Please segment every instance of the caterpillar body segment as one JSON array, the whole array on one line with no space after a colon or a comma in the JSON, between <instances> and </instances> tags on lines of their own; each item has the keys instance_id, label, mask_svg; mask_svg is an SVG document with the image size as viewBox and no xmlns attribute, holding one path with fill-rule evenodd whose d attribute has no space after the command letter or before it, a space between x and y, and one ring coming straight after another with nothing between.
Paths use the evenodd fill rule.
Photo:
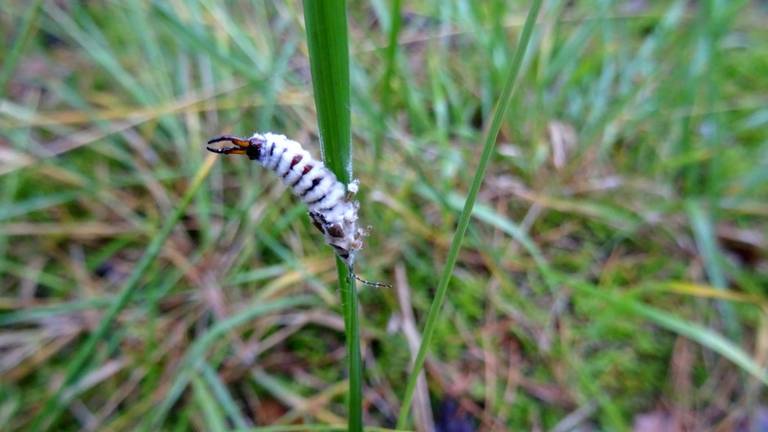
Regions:
<instances>
[{"instance_id":1,"label":"caterpillar body segment","mask_svg":"<svg viewBox=\"0 0 768 432\"><path fill-rule=\"evenodd\" d=\"M246 155L252 160L258 161L263 167L273 171L292 192L307 205L312 223L322 233L327 244L331 246L339 257L352 269L356 255L363 245L362 238L366 233L357 226L359 203L353 198L358 188L356 180L346 187L320 160L315 159L297 142L289 139L283 135L268 133L261 134L256 133L248 139L227 135L211 139L208 144L227 142L235 145L226 147L206 147L210 151L221 154L235 154ZM356 279L365 282L352 273Z\"/></svg>"}]
</instances>

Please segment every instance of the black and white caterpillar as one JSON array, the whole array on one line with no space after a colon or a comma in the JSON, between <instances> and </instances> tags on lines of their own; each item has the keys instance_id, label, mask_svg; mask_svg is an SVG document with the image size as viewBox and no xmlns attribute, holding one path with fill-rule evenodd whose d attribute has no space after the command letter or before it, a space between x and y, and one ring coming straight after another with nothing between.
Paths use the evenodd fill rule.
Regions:
<instances>
[{"instance_id":1,"label":"black and white caterpillar","mask_svg":"<svg viewBox=\"0 0 768 432\"><path fill-rule=\"evenodd\" d=\"M353 276L362 282L378 286L389 285L365 281L356 276L352 270L357 253L363 246L362 238L366 234L358 225L358 213L359 203L353 199L359 184L355 181L346 186L320 161L314 158L297 142L289 139L283 135L268 133L261 134L256 133L248 139L227 135L208 140L208 144L227 142L235 145L230 147L206 147L209 151L221 154L235 154L246 155L252 160L257 160L261 165L277 174L285 185L291 188L294 194L307 205L312 223L323 234L325 241L348 266Z\"/></svg>"}]
</instances>

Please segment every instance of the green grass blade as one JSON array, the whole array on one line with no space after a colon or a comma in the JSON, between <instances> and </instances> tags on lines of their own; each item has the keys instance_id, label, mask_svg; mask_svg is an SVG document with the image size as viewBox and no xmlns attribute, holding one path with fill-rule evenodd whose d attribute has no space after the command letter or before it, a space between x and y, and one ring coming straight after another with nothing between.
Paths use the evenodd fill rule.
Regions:
<instances>
[{"instance_id":1,"label":"green grass blade","mask_svg":"<svg viewBox=\"0 0 768 432\"><path fill-rule=\"evenodd\" d=\"M345 0L304 0L304 12L315 102L323 157L325 163L342 183L348 184L352 177L352 156L351 152L349 59L346 10ZM357 295L354 279L350 277L348 267L337 256L336 261L345 324L349 385L347 400L348 410L348 427L350 431L362 431L362 370L359 340L359 327Z\"/></svg>"},{"instance_id":2,"label":"green grass blade","mask_svg":"<svg viewBox=\"0 0 768 432\"><path fill-rule=\"evenodd\" d=\"M768 385L768 372L760 362L752 357L741 347L717 332L700 324L686 320L669 312L643 303L626 295L619 296L602 288L598 288L585 283L579 283L572 285L586 296L603 299L623 311L632 313L647 319L657 325L694 341L726 358L763 383Z\"/></svg>"},{"instance_id":3,"label":"green grass blade","mask_svg":"<svg viewBox=\"0 0 768 432\"><path fill-rule=\"evenodd\" d=\"M474 205L494 148L499 131L512 98L514 86L526 51L530 41L533 29L541 4L541 0L534 0L529 12L503 88L496 105L491 122L487 130L482 153L478 167L474 177L455 232L450 247L448 257L441 276L436 293L429 310L421 344L411 372L408 378L406 389L402 402L397 424L398 429L405 428L418 377L424 363L427 351L431 343L438 317L446 296L447 290L453 271L473 210Z\"/></svg>"},{"instance_id":4,"label":"green grass blade","mask_svg":"<svg viewBox=\"0 0 768 432\"><path fill-rule=\"evenodd\" d=\"M768 385L768 373L761 365L739 346L720 334L704 326L684 320L666 312L637 302L632 302L628 304L632 311L669 330L677 333L710 349L726 358L759 380L764 384Z\"/></svg>"},{"instance_id":5,"label":"green grass blade","mask_svg":"<svg viewBox=\"0 0 768 432\"><path fill-rule=\"evenodd\" d=\"M98 343L104 338L117 316L125 307L139 286L143 276L160 252L166 240L174 228L212 168L217 157L211 155L198 170L187 191L172 214L151 241L144 254L131 273L118 297L110 306L104 315L96 329L81 346L74 358L70 361L63 381L54 395L49 399L29 430L44 430L54 425L66 405L66 401L62 398L64 390L79 378L94 352Z\"/></svg>"},{"instance_id":6,"label":"green grass blade","mask_svg":"<svg viewBox=\"0 0 768 432\"><path fill-rule=\"evenodd\" d=\"M240 312L216 323L187 350L181 367L164 399L158 406L154 413L149 419L147 430L158 430L161 426L162 421L188 385L193 376L204 364L206 353L210 346L221 339L227 333L259 316L277 311L294 307L310 305L315 302L313 298L308 296L298 296L291 298L285 298L273 301L266 301L258 300Z\"/></svg>"},{"instance_id":7,"label":"green grass blade","mask_svg":"<svg viewBox=\"0 0 768 432\"><path fill-rule=\"evenodd\" d=\"M221 410L216 401L202 379L197 375L192 378L192 387L195 400L201 411L202 416L207 426L207 430L215 432L223 432L227 430L226 421Z\"/></svg>"},{"instance_id":8,"label":"green grass blade","mask_svg":"<svg viewBox=\"0 0 768 432\"><path fill-rule=\"evenodd\" d=\"M314 0L304 0L304 11L315 101L317 112L319 131L324 162L340 181L346 184L352 179L352 160L350 140L350 108L349 61L347 28L345 2L341 0L320 1Z\"/></svg>"},{"instance_id":9,"label":"green grass blade","mask_svg":"<svg viewBox=\"0 0 768 432\"><path fill-rule=\"evenodd\" d=\"M388 38L388 43L385 54L386 68L382 82L381 97L381 109L383 118L389 118L392 110L392 98L394 91L394 80L396 73L396 60L397 56L398 40L401 24L401 18L402 0L392 0L390 12L390 24ZM377 129L377 135L374 144L374 168L378 175L384 142L384 127Z\"/></svg>"},{"instance_id":10,"label":"green grass blade","mask_svg":"<svg viewBox=\"0 0 768 432\"><path fill-rule=\"evenodd\" d=\"M228 417L232 420L233 424L239 428L248 428L248 423L236 403L233 397L214 369L208 363L204 363L202 367L202 373L205 380L219 404Z\"/></svg>"},{"instance_id":11,"label":"green grass blade","mask_svg":"<svg viewBox=\"0 0 768 432\"><path fill-rule=\"evenodd\" d=\"M473 210L473 216L478 220L494 227L509 235L516 241L521 244L534 260L541 273L549 279L553 278L551 269L543 253L530 236L516 224L507 218L503 216L487 205L480 203L475 206ZM449 193L445 198L445 204L450 207L456 210L461 209L466 201L466 198L456 193ZM424 186L419 185L416 190L420 195L431 198L436 201L440 199L435 192L429 190Z\"/></svg>"},{"instance_id":12,"label":"green grass blade","mask_svg":"<svg viewBox=\"0 0 768 432\"><path fill-rule=\"evenodd\" d=\"M33 30L37 22L40 15L42 0L37 0L29 6L23 18L18 35L13 44L10 51L4 59L2 68L0 71L0 99L4 96L6 87L17 66L22 54L31 38Z\"/></svg>"},{"instance_id":13,"label":"green grass blade","mask_svg":"<svg viewBox=\"0 0 768 432\"><path fill-rule=\"evenodd\" d=\"M31 322L55 316L61 314L68 314L84 310L105 308L111 304L111 298L94 298L85 300L68 302L64 302L56 304L8 311L0 311L0 326L6 326L20 323Z\"/></svg>"},{"instance_id":14,"label":"green grass blade","mask_svg":"<svg viewBox=\"0 0 768 432\"><path fill-rule=\"evenodd\" d=\"M691 223L691 227L698 249L702 256L709 281L715 287L722 290L728 290L726 274L721 263L721 254L718 246L711 216L702 206L698 200L690 200L685 204ZM735 312L729 303L720 301L716 303L718 309L724 321L729 337L736 339L740 339L740 331Z\"/></svg>"}]
</instances>

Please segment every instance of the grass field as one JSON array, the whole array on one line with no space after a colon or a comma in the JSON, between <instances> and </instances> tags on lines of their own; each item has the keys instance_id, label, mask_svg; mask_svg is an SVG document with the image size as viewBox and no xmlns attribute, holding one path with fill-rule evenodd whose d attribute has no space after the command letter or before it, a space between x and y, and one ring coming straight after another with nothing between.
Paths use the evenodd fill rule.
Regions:
<instances>
[{"instance_id":1,"label":"grass field","mask_svg":"<svg viewBox=\"0 0 768 432\"><path fill-rule=\"evenodd\" d=\"M324 430L347 423L344 319L334 257L298 202L272 173L243 158L222 158L204 151L207 138L224 133L280 132L321 154L302 3L251 1L6 1L0 10L0 362L0 423L2 430L212 430ZM768 128L768 5L761 1L546 0L543 4L438 318L425 363L425 386L417 388L407 428L420 430L546 430L551 431L768 430L768 408ZM494 108L502 92L530 4L518 1L393 1L348 2L353 170L360 183L361 223L372 228L355 270L366 279L389 282L393 288L359 286L364 423L394 429L423 329L480 156Z\"/></svg>"}]
</instances>

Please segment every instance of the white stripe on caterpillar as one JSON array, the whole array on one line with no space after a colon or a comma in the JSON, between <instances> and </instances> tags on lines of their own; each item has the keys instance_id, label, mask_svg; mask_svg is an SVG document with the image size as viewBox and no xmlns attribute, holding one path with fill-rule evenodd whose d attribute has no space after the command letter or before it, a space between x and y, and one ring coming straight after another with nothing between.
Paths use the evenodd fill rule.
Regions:
<instances>
[{"instance_id":1,"label":"white stripe on caterpillar","mask_svg":"<svg viewBox=\"0 0 768 432\"><path fill-rule=\"evenodd\" d=\"M289 139L283 135L268 133L261 134L256 133L248 139L231 136L223 136L212 139L207 143L230 142L236 146L220 148L208 147L210 151L222 154L245 154L252 160L257 160L266 168L275 172L288 187L307 205L313 225L322 233L327 244L334 248L336 254L352 269L357 252L362 248L364 232L357 224L359 203L352 199L358 188L357 180L346 186L320 161L315 159L297 142ZM377 286L388 286L385 284L369 283L352 274L355 278L363 282Z\"/></svg>"}]
</instances>

